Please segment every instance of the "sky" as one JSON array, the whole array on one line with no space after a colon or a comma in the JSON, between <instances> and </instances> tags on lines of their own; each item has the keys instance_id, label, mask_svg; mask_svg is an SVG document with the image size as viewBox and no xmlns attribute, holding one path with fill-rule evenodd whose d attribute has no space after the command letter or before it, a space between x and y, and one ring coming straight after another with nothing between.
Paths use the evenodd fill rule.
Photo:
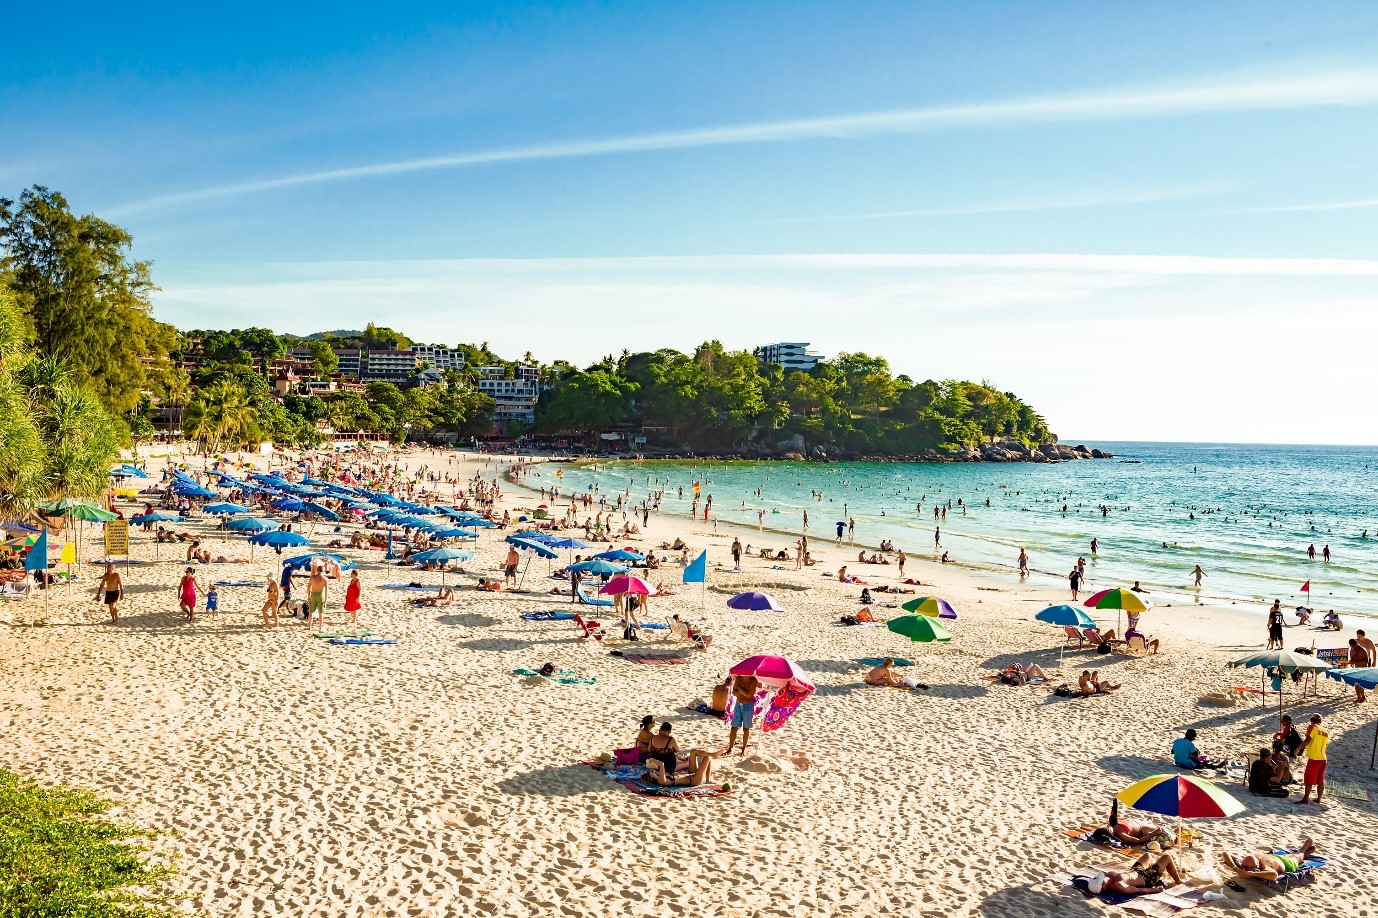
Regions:
<instances>
[{"instance_id":1,"label":"sky","mask_svg":"<svg viewBox=\"0 0 1378 918\"><path fill-rule=\"evenodd\" d=\"M625 350L806 341L826 355L864 350L913 378L985 379L1030 401L1064 439L1378 443L1378 412L1367 410L1378 317L1378 5L1371 3L671 3L154 6L20 5L5 15L12 40L0 58L0 197L39 183L133 232L135 257L154 261L155 316L184 329L260 325L295 334L384 323L426 343L486 342L501 354L585 363Z\"/></svg>"}]
</instances>

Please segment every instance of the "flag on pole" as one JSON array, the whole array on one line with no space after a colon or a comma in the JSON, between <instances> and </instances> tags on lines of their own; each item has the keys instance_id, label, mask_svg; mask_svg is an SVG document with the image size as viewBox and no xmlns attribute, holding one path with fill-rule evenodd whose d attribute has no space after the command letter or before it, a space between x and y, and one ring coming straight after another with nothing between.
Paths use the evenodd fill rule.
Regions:
<instances>
[{"instance_id":1,"label":"flag on pole","mask_svg":"<svg viewBox=\"0 0 1378 918\"><path fill-rule=\"evenodd\" d=\"M45 525L42 533L34 543L24 561L24 569L28 571L45 571L48 566L48 530Z\"/></svg>"},{"instance_id":2,"label":"flag on pole","mask_svg":"<svg viewBox=\"0 0 1378 918\"><path fill-rule=\"evenodd\" d=\"M683 583L706 583L706 549L692 562L683 570Z\"/></svg>"},{"instance_id":3,"label":"flag on pole","mask_svg":"<svg viewBox=\"0 0 1378 918\"><path fill-rule=\"evenodd\" d=\"M1309 595L1310 589L1310 580L1303 584L1300 588L1300 592L1308 593Z\"/></svg>"}]
</instances>

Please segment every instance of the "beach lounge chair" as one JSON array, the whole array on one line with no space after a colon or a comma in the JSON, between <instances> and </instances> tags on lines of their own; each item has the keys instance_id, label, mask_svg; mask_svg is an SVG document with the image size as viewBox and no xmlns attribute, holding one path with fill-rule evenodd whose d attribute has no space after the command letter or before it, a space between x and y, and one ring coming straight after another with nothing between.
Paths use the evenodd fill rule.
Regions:
<instances>
[{"instance_id":1,"label":"beach lounge chair","mask_svg":"<svg viewBox=\"0 0 1378 918\"><path fill-rule=\"evenodd\" d=\"M23 581L11 581L3 583L0 587L0 597L7 598L24 598L32 595L33 585L30 581L25 580Z\"/></svg>"},{"instance_id":2,"label":"beach lounge chair","mask_svg":"<svg viewBox=\"0 0 1378 918\"><path fill-rule=\"evenodd\" d=\"M1298 870L1280 874L1271 870L1263 870L1251 871L1245 870L1233 856L1227 852L1222 852L1222 858L1227 866L1237 875L1261 883L1271 888L1285 892L1294 886L1311 882L1314 871L1328 865L1327 859L1313 854L1300 863ZM1272 852L1276 855L1296 857L1299 852L1279 849Z\"/></svg>"},{"instance_id":3,"label":"beach lounge chair","mask_svg":"<svg viewBox=\"0 0 1378 918\"><path fill-rule=\"evenodd\" d=\"M690 625L686 622L672 619L670 623L670 634L677 639L692 643L696 649L705 649L712 643L712 636L699 632L697 636L690 635Z\"/></svg>"},{"instance_id":4,"label":"beach lounge chair","mask_svg":"<svg viewBox=\"0 0 1378 918\"><path fill-rule=\"evenodd\" d=\"M1100 633L1096 628L1084 628L1081 633L1086 643L1090 643L1093 647L1097 647L1104 642Z\"/></svg>"},{"instance_id":5,"label":"beach lounge chair","mask_svg":"<svg viewBox=\"0 0 1378 918\"><path fill-rule=\"evenodd\" d=\"M580 602L587 605L609 607L614 604L612 600L594 597L586 593L581 582L577 589L577 597Z\"/></svg>"},{"instance_id":6,"label":"beach lounge chair","mask_svg":"<svg viewBox=\"0 0 1378 918\"><path fill-rule=\"evenodd\" d=\"M1078 645L1078 649L1084 646L1086 639L1082 632L1073 626L1067 625L1063 625L1067 644L1075 640Z\"/></svg>"},{"instance_id":7,"label":"beach lounge chair","mask_svg":"<svg viewBox=\"0 0 1378 918\"><path fill-rule=\"evenodd\" d=\"M574 622L583 632L583 637L601 641L606 634L600 623L594 620L588 620L576 614L574 617Z\"/></svg>"}]
</instances>

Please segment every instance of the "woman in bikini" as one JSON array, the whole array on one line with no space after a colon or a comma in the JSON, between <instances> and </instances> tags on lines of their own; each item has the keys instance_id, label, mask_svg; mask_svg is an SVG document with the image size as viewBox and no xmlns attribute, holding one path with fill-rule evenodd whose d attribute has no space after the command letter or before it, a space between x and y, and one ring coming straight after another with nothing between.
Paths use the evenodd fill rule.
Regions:
<instances>
[{"instance_id":1,"label":"woman in bikini","mask_svg":"<svg viewBox=\"0 0 1378 918\"><path fill-rule=\"evenodd\" d=\"M638 753L639 763L644 764L650 751L650 746L655 734L650 730L654 722L653 716L647 714L641 721L634 745Z\"/></svg>"},{"instance_id":2,"label":"woman in bikini","mask_svg":"<svg viewBox=\"0 0 1378 918\"><path fill-rule=\"evenodd\" d=\"M654 773L658 767L663 774L674 775L677 769L679 748L676 741L671 734L672 726L669 721L662 723L656 735L648 737L644 751L643 763ZM642 731L649 733L649 727L645 726Z\"/></svg>"}]
</instances>

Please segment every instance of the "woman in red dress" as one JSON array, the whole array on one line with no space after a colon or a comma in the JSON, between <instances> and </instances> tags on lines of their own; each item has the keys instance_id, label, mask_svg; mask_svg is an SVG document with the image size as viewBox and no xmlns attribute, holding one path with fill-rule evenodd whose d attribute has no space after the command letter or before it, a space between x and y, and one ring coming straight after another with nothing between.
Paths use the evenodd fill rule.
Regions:
<instances>
[{"instance_id":1,"label":"woman in red dress","mask_svg":"<svg viewBox=\"0 0 1378 918\"><path fill-rule=\"evenodd\" d=\"M344 605L345 610L349 613L351 624L357 623L357 615L361 607L361 585L358 575L358 571L354 569L351 573L351 579L348 585Z\"/></svg>"}]
</instances>

